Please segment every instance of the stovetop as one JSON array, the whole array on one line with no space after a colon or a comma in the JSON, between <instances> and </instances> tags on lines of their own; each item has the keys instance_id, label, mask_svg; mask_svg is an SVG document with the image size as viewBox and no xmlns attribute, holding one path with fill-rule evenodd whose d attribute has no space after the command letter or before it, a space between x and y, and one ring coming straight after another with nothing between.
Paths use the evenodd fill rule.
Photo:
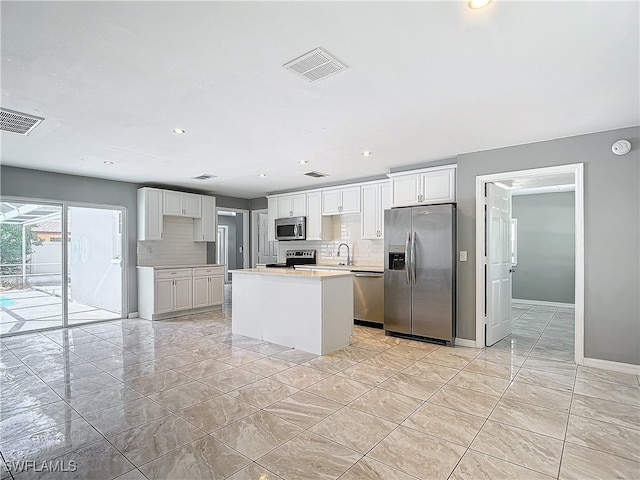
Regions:
<instances>
[{"instance_id":1,"label":"stovetop","mask_svg":"<svg viewBox=\"0 0 640 480\"><path fill-rule=\"evenodd\" d=\"M293 268L297 265L316 265L316 250L287 250L285 255L286 259L286 263L277 263L267 264L266 267L271 268Z\"/></svg>"}]
</instances>

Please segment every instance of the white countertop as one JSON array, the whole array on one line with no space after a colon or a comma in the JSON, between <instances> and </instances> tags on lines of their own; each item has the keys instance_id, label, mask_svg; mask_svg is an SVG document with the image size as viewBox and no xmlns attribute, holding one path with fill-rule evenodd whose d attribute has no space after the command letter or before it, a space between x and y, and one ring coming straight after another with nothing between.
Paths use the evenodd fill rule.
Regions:
<instances>
[{"instance_id":1,"label":"white countertop","mask_svg":"<svg viewBox=\"0 0 640 480\"><path fill-rule=\"evenodd\" d=\"M324 278L348 276L354 275L350 271L338 272L322 271L298 270L287 268L253 268L249 269L230 270L230 273L235 274L255 274L262 275L281 276L301 278Z\"/></svg>"},{"instance_id":2,"label":"white countertop","mask_svg":"<svg viewBox=\"0 0 640 480\"><path fill-rule=\"evenodd\" d=\"M137 268L142 268L165 269L174 269L187 268L210 267L222 267L225 265L219 264L191 264L187 265L183 264L176 265L154 265L152 266L138 265Z\"/></svg>"},{"instance_id":3,"label":"white countertop","mask_svg":"<svg viewBox=\"0 0 640 480\"><path fill-rule=\"evenodd\" d=\"M314 265L304 265L296 266L295 268L300 270L314 268L312 269L333 270L358 271L384 272L384 266L375 265L349 265L351 266L342 265L316 264Z\"/></svg>"}]
</instances>

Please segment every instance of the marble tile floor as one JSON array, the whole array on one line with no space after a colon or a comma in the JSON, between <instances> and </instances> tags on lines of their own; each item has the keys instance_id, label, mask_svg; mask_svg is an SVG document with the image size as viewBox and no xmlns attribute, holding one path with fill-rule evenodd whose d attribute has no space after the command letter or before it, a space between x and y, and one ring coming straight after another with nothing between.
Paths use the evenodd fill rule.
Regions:
<instances>
[{"instance_id":1,"label":"marble tile floor","mask_svg":"<svg viewBox=\"0 0 640 480\"><path fill-rule=\"evenodd\" d=\"M163 479L294 479L388 480L401 479L640 479L640 379L636 376L583 367L535 351L554 323L568 328L570 312L537 310L529 306L516 318L510 345L482 350L442 346L385 336L381 330L356 326L349 348L320 357L231 334L231 310L228 304L218 312L165 321L123 320L0 339L0 478L30 478L150 480ZM20 460L69 470L74 461L75 472L15 471Z\"/></svg>"}]
</instances>

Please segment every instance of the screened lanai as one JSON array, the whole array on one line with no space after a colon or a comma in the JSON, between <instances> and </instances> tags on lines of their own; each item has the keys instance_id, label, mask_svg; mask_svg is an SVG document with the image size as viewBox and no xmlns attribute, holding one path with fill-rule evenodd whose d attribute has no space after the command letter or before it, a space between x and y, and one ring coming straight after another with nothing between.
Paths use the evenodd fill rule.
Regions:
<instances>
[{"instance_id":1,"label":"screened lanai","mask_svg":"<svg viewBox=\"0 0 640 480\"><path fill-rule=\"evenodd\" d=\"M1 199L0 209L0 336L50 328L68 326L93 321L121 318L122 305L121 278L121 211ZM113 278L117 278L117 285L113 285Z\"/></svg>"}]
</instances>

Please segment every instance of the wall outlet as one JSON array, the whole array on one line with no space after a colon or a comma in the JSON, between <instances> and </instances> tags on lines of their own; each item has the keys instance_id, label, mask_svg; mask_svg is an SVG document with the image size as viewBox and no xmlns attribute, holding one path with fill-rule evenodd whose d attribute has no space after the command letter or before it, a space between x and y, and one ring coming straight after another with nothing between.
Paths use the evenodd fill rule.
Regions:
<instances>
[{"instance_id":1,"label":"wall outlet","mask_svg":"<svg viewBox=\"0 0 640 480\"><path fill-rule=\"evenodd\" d=\"M467 251L460 251L459 256L459 260L462 262L466 262L467 260Z\"/></svg>"},{"instance_id":2,"label":"wall outlet","mask_svg":"<svg viewBox=\"0 0 640 480\"><path fill-rule=\"evenodd\" d=\"M330 249L329 248L326 252L326 256L329 257L333 257L333 251Z\"/></svg>"}]
</instances>

